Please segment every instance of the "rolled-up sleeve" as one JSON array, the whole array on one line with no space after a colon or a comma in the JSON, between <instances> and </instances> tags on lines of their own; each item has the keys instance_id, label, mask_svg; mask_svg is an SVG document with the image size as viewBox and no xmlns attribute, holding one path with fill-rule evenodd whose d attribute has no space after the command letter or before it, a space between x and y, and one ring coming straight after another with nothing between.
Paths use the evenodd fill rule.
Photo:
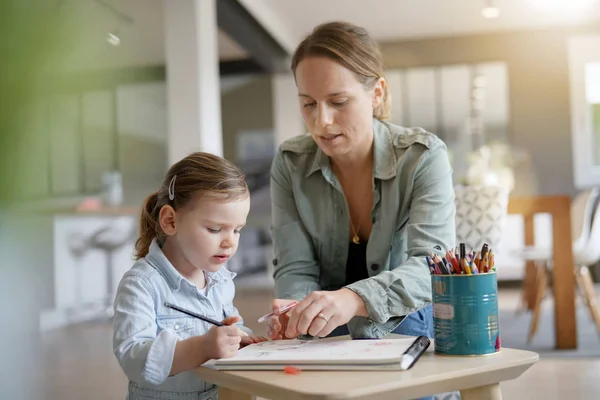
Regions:
<instances>
[{"instance_id":1,"label":"rolled-up sleeve","mask_svg":"<svg viewBox=\"0 0 600 400\"><path fill-rule=\"evenodd\" d=\"M145 381L157 385L163 383L168 377L171 369L178 337L174 331L164 330L157 336L156 314L150 286L145 284L144 280L136 276L127 276L121 282L114 303L114 320L113 351L127 377L131 380L137 382Z\"/></svg>"},{"instance_id":2,"label":"rolled-up sleeve","mask_svg":"<svg viewBox=\"0 0 600 400\"><path fill-rule=\"evenodd\" d=\"M283 154L279 149L271 168L270 184L272 209L272 221L271 230L273 241L275 258L273 262L274 266L275 296L279 298L302 300L313 291L320 290L319 280L319 265L316 260L315 253L311 240L300 218L293 192L290 171Z\"/></svg>"},{"instance_id":3,"label":"rolled-up sleeve","mask_svg":"<svg viewBox=\"0 0 600 400\"><path fill-rule=\"evenodd\" d=\"M400 321L395 317L402 317L420 309L431 303L431 278L425 257L434 251L441 255L443 250L454 247L455 237L455 214L454 191L452 179L452 169L447 156L446 146L440 142L423 154L415 173L411 204L407 226L407 261L396 268L347 286L364 298L370 320L379 324L389 323L391 328Z\"/></svg>"}]
</instances>

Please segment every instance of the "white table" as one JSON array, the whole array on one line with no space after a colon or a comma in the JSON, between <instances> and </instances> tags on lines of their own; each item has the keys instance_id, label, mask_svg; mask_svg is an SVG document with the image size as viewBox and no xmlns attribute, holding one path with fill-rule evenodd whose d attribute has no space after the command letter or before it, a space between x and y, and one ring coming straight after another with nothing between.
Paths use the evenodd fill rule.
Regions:
<instances>
[{"instance_id":1,"label":"white table","mask_svg":"<svg viewBox=\"0 0 600 400\"><path fill-rule=\"evenodd\" d=\"M497 354L477 357L447 357L433 354L433 343L428 351L409 371L304 371L298 375L290 375L280 371L221 371L208 367L200 367L195 371L201 379L220 386L219 400L250 400L257 396L275 400L327 400L340 399L407 400L445 392L460 391L463 400L502 400L499 382L516 379L539 359L539 354L527 351L504 348ZM389 338L403 336L390 334Z\"/></svg>"}]
</instances>

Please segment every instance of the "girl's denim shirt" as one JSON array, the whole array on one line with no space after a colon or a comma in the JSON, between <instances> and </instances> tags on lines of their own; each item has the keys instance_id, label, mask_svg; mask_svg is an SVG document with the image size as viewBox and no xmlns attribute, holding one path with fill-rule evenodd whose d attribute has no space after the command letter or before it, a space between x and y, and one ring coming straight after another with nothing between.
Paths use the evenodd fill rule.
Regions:
<instances>
[{"instance_id":1,"label":"girl's denim shirt","mask_svg":"<svg viewBox=\"0 0 600 400\"><path fill-rule=\"evenodd\" d=\"M374 141L372 230L367 246L367 264L370 277L346 286L364 299L369 317L355 317L347 324L352 337L376 338L386 335L399 325L404 316L426 307L432 300L430 272L425 258L432 250L441 256L455 244L455 209L452 171L445 144L433 134L419 128L406 128L373 119ZM275 257L273 261L276 297L300 300L315 290L334 290L344 287L349 244L350 228L347 202L340 184L332 170L329 158L319 148L309 134L290 139L282 144L274 159L271 170L272 230Z\"/></svg>"},{"instance_id":2,"label":"girl's denim shirt","mask_svg":"<svg viewBox=\"0 0 600 400\"><path fill-rule=\"evenodd\" d=\"M213 325L163 306L166 301L217 320L240 313L233 304L235 290L233 279L236 274L229 271L225 267L214 273L207 273L207 287L201 291L181 275L168 260L157 243L153 240L147 256L138 260L123 277L119 285L114 304L114 324L113 347L114 353L129 381L128 400L149 399L188 400L215 400L219 397L217 387L196 377L193 371L188 371L169 377L177 341L206 333ZM239 322L240 326L248 333L252 333Z\"/></svg>"}]
</instances>

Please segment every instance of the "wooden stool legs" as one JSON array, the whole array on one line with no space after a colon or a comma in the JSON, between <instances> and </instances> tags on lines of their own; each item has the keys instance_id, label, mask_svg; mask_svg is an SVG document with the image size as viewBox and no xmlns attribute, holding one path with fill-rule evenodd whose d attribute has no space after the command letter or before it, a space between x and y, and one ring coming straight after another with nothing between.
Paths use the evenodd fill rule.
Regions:
<instances>
[{"instance_id":1,"label":"wooden stool legs","mask_svg":"<svg viewBox=\"0 0 600 400\"><path fill-rule=\"evenodd\" d=\"M533 313L528 336L527 341L530 344L534 336L537 331L540 315L541 308L541 304L546 292L548 285L548 273L545 264L541 264L536 264L535 281L535 292L533 307Z\"/></svg>"},{"instance_id":2,"label":"wooden stool legs","mask_svg":"<svg viewBox=\"0 0 600 400\"><path fill-rule=\"evenodd\" d=\"M578 288L584 299L591 318L595 325L600 336L600 312L593 281L587 266L582 266L574 268L574 274ZM528 287L535 289L529 295L533 294L534 302L532 311L533 313L529 332L527 342L530 343L536 333L540 317L541 303L545 295L548 285L548 273L544 265L536 265L535 280L535 284Z\"/></svg>"},{"instance_id":3,"label":"wooden stool legs","mask_svg":"<svg viewBox=\"0 0 600 400\"><path fill-rule=\"evenodd\" d=\"M575 269L575 276L578 287L582 294L591 317L596 326L598 334L600 335L600 313L598 309L597 299L593 281L587 266L583 266Z\"/></svg>"}]
</instances>

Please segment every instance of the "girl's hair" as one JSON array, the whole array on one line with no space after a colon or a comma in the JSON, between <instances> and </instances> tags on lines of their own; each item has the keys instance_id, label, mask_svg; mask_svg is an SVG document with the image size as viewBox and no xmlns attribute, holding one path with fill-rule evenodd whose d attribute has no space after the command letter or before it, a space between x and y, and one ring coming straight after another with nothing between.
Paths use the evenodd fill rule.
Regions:
<instances>
[{"instance_id":1,"label":"girl's hair","mask_svg":"<svg viewBox=\"0 0 600 400\"><path fill-rule=\"evenodd\" d=\"M364 28L345 22L330 22L318 26L297 47L293 55L291 65L292 72L295 74L298 64L304 59L311 56L323 56L331 59L354 73L367 90L371 90L375 85L378 79L384 75L384 62L378 44L368 33ZM390 117L391 97L387 84L385 87L383 100L373 111L373 117L379 120L385 120Z\"/></svg>"},{"instance_id":2,"label":"girl's hair","mask_svg":"<svg viewBox=\"0 0 600 400\"><path fill-rule=\"evenodd\" d=\"M159 213L163 206L170 205L176 210L188 204L191 200L200 196L226 201L233 201L247 197L249 192L244 173L231 162L210 153L197 152L189 155L172 166L167 173L158 191L152 194L146 198L141 214L140 223L140 236L136 243L136 260L145 257L148 253L151 242L156 238L160 243L164 243L165 235L159 224Z\"/></svg>"}]
</instances>

